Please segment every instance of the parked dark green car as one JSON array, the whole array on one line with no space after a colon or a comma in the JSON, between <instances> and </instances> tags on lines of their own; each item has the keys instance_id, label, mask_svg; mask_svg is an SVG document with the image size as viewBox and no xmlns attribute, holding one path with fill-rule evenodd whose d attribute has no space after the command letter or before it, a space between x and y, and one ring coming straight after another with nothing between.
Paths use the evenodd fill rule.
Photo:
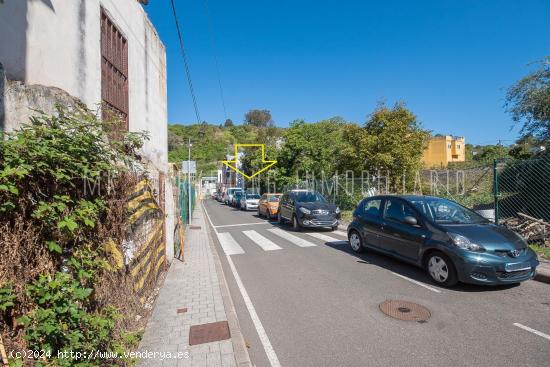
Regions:
<instances>
[{"instance_id":1,"label":"parked dark green car","mask_svg":"<svg viewBox=\"0 0 550 367\"><path fill-rule=\"evenodd\" d=\"M475 284L503 284L518 283L533 278L539 263L536 255L519 235L504 227L496 225L472 211L450 200L436 197L422 196L387 196L369 197L360 202L353 214L353 221L348 227L348 237L351 248L356 252L360 252L366 247L419 266L426 269L436 283L446 286L454 286L458 281Z\"/></svg>"}]
</instances>

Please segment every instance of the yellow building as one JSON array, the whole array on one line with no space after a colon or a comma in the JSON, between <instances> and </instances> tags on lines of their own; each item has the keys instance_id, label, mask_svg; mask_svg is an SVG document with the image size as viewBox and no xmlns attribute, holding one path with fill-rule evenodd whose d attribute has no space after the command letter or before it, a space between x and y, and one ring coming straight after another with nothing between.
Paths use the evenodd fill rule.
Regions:
<instances>
[{"instance_id":1,"label":"yellow building","mask_svg":"<svg viewBox=\"0 0 550 367\"><path fill-rule=\"evenodd\" d=\"M423 154L422 161L423 165L428 168L439 167L447 167L448 163L453 162L465 162L465 141L464 137L458 137L446 135L436 135L430 139L428 145Z\"/></svg>"}]
</instances>

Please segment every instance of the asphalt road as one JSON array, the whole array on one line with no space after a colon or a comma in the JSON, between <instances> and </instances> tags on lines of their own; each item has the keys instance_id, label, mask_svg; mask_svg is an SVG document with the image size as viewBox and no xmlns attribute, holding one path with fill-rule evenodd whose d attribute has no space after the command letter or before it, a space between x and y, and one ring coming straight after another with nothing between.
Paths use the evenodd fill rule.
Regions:
<instances>
[{"instance_id":1,"label":"asphalt road","mask_svg":"<svg viewBox=\"0 0 550 367\"><path fill-rule=\"evenodd\" d=\"M488 287L460 285L450 290L433 284L422 270L372 252L356 255L350 249L343 232L317 231L293 232L290 228L258 218L255 212L243 212L207 199L203 204L214 227L212 231L244 337L248 344L252 361L257 367L282 366L308 367L334 366L550 366L550 285L530 280L518 286ZM401 321L388 317L379 310L379 304L389 299L415 302L430 309L431 316L427 322ZM248 306L243 297L243 289L249 301ZM235 272L240 280L240 288L235 276ZM287 235L299 237L300 241Z\"/></svg>"}]
</instances>

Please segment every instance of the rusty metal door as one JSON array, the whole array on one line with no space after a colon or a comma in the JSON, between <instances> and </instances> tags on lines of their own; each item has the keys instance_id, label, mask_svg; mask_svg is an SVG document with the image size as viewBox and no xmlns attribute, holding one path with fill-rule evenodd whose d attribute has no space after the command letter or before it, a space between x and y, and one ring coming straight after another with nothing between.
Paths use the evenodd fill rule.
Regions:
<instances>
[{"instance_id":1,"label":"rusty metal door","mask_svg":"<svg viewBox=\"0 0 550 367\"><path fill-rule=\"evenodd\" d=\"M128 42L121 32L116 26L103 9L101 11L101 48L102 86L103 118L108 120L113 112L120 117L122 125L120 128L125 131L128 131L129 125L129 117L128 76Z\"/></svg>"}]
</instances>

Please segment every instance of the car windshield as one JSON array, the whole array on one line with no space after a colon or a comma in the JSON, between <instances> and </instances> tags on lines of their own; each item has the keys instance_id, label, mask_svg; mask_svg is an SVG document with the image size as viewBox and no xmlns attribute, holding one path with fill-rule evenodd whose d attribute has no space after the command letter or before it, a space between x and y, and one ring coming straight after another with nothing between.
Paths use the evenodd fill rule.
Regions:
<instances>
[{"instance_id":1,"label":"car windshield","mask_svg":"<svg viewBox=\"0 0 550 367\"><path fill-rule=\"evenodd\" d=\"M424 198L409 200L416 208L432 221L439 224L472 224L487 223L488 220L473 211L462 206L457 203L450 200L438 198Z\"/></svg>"},{"instance_id":2,"label":"car windshield","mask_svg":"<svg viewBox=\"0 0 550 367\"><path fill-rule=\"evenodd\" d=\"M280 200L280 196L271 196L273 197L269 197L268 201L271 202L279 202Z\"/></svg>"},{"instance_id":3,"label":"car windshield","mask_svg":"<svg viewBox=\"0 0 550 367\"><path fill-rule=\"evenodd\" d=\"M256 194L248 194L247 196L246 194L246 199L259 199L260 197L260 195Z\"/></svg>"},{"instance_id":4,"label":"car windshield","mask_svg":"<svg viewBox=\"0 0 550 367\"><path fill-rule=\"evenodd\" d=\"M298 202L326 202L326 199L320 194L316 192L297 192L295 195L295 200Z\"/></svg>"}]
</instances>

